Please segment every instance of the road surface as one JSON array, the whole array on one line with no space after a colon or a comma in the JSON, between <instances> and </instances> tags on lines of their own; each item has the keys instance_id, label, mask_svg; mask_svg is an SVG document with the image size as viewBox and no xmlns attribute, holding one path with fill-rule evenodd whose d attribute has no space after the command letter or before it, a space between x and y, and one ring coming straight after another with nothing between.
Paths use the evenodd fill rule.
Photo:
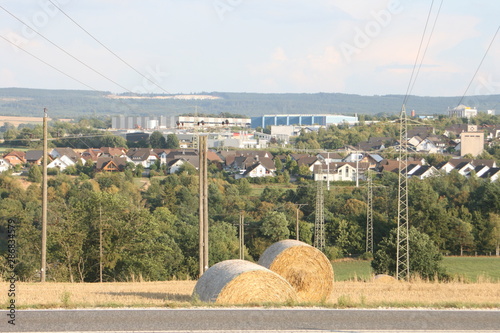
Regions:
<instances>
[{"instance_id":1,"label":"road surface","mask_svg":"<svg viewBox=\"0 0 500 333\"><path fill-rule=\"evenodd\" d=\"M500 332L500 311L490 310L405 310L383 309L368 310L358 309L312 309L295 308L281 309L240 308L236 309L93 309L71 310L20 310L15 312L15 325L8 324L9 317L7 311L0 311L0 332L194 332L234 332L238 331L253 332L315 332L392 332L434 332L438 331L453 332Z\"/></svg>"}]
</instances>

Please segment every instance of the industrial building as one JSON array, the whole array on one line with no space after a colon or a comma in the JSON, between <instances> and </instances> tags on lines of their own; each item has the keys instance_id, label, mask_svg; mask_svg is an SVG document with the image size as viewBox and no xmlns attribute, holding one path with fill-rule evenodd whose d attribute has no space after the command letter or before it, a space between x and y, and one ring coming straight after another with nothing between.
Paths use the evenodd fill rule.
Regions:
<instances>
[{"instance_id":1,"label":"industrial building","mask_svg":"<svg viewBox=\"0 0 500 333\"><path fill-rule=\"evenodd\" d=\"M250 127L250 118L224 118L200 116L128 116L120 115L120 116L111 116L111 129L136 129L153 130L171 128L193 128L198 126L207 127L227 126L242 127Z\"/></svg>"},{"instance_id":2,"label":"industrial building","mask_svg":"<svg viewBox=\"0 0 500 333\"><path fill-rule=\"evenodd\" d=\"M449 117L471 118L477 116L478 112L476 108L468 107L464 105L460 105L458 106L450 109L449 107L448 111Z\"/></svg>"},{"instance_id":3,"label":"industrial building","mask_svg":"<svg viewBox=\"0 0 500 333\"><path fill-rule=\"evenodd\" d=\"M343 123L354 124L358 122L357 116L350 116L326 114L291 114L287 115L265 115L251 118L251 127L254 128L261 127L285 125L285 126L294 125L304 126L311 125L316 125L325 126L342 124Z\"/></svg>"}]
</instances>

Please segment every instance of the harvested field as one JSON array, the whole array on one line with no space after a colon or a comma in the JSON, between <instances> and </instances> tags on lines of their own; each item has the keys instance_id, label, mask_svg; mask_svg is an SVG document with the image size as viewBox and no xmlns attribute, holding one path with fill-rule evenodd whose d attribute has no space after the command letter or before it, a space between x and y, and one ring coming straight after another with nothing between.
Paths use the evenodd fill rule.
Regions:
<instances>
[{"instance_id":1,"label":"harvested field","mask_svg":"<svg viewBox=\"0 0 500 333\"><path fill-rule=\"evenodd\" d=\"M2 126L7 122L17 127L20 124L26 124L31 123L38 124L42 124L44 118L40 117L27 117L7 116L0 116L0 126ZM61 121L70 121L73 119L58 119ZM50 117L48 120L52 120Z\"/></svg>"},{"instance_id":2,"label":"harvested field","mask_svg":"<svg viewBox=\"0 0 500 333\"><path fill-rule=\"evenodd\" d=\"M196 281L168 281L166 282L97 283L17 283L16 302L20 308L70 308L121 307L178 307L207 306L207 304L193 303L191 297ZM438 283L419 281L410 283L402 282L383 284L372 282L359 282L343 281L336 283L332 294L328 301L316 304L321 306L345 308L350 307L366 308L393 307L407 308L414 307L439 308L491 308L500 309L500 283ZM5 290L1 294L0 302L2 307L7 304L7 296L8 284L4 282L0 284L0 290Z\"/></svg>"}]
</instances>

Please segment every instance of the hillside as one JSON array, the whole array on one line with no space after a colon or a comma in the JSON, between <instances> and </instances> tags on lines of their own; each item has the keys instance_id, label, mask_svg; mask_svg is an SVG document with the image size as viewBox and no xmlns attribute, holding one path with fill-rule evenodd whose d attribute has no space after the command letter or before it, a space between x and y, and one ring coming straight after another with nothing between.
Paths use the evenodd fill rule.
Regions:
<instances>
[{"instance_id":1,"label":"hillside","mask_svg":"<svg viewBox=\"0 0 500 333\"><path fill-rule=\"evenodd\" d=\"M117 98L109 92L84 91L80 90L50 90L15 88L0 88L0 115L17 116L41 116L44 107L48 108L51 116L62 118L96 115L116 115L120 114L141 115L173 115L197 112L215 114L226 112L245 115L250 117L266 114L276 114L316 113L390 115L399 113L403 99L401 95L366 96L335 93L293 94L232 93L216 92L185 95L149 95L133 96L121 95ZM406 107L407 111L416 110L417 114L426 115L445 114L447 109L458 104L460 97L429 97L411 96ZM497 107L500 100L500 95L485 95L466 98L462 103L476 107L481 111Z\"/></svg>"}]
</instances>

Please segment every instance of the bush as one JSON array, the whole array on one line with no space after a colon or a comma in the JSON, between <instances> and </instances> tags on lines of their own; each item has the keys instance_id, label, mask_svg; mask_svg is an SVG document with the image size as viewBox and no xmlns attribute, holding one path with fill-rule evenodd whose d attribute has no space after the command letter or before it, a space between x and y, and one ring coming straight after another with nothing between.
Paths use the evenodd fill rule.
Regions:
<instances>
[{"instance_id":1,"label":"bush","mask_svg":"<svg viewBox=\"0 0 500 333\"><path fill-rule=\"evenodd\" d=\"M339 247L333 246L327 246L325 249L325 254L330 261L332 261L338 259L343 258L343 251Z\"/></svg>"},{"instance_id":2,"label":"bush","mask_svg":"<svg viewBox=\"0 0 500 333\"><path fill-rule=\"evenodd\" d=\"M444 269L440 264L442 257L437 246L433 242L428 235L420 232L412 226L409 231L409 268L411 277L417 275L424 279L445 278L447 275ZM388 238L384 238L380 244L380 248L375 254L372 264L375 274L386 274L395 276L396 272L397 234L397 229L393 229Z\"/></svg>"}]
</instances>

